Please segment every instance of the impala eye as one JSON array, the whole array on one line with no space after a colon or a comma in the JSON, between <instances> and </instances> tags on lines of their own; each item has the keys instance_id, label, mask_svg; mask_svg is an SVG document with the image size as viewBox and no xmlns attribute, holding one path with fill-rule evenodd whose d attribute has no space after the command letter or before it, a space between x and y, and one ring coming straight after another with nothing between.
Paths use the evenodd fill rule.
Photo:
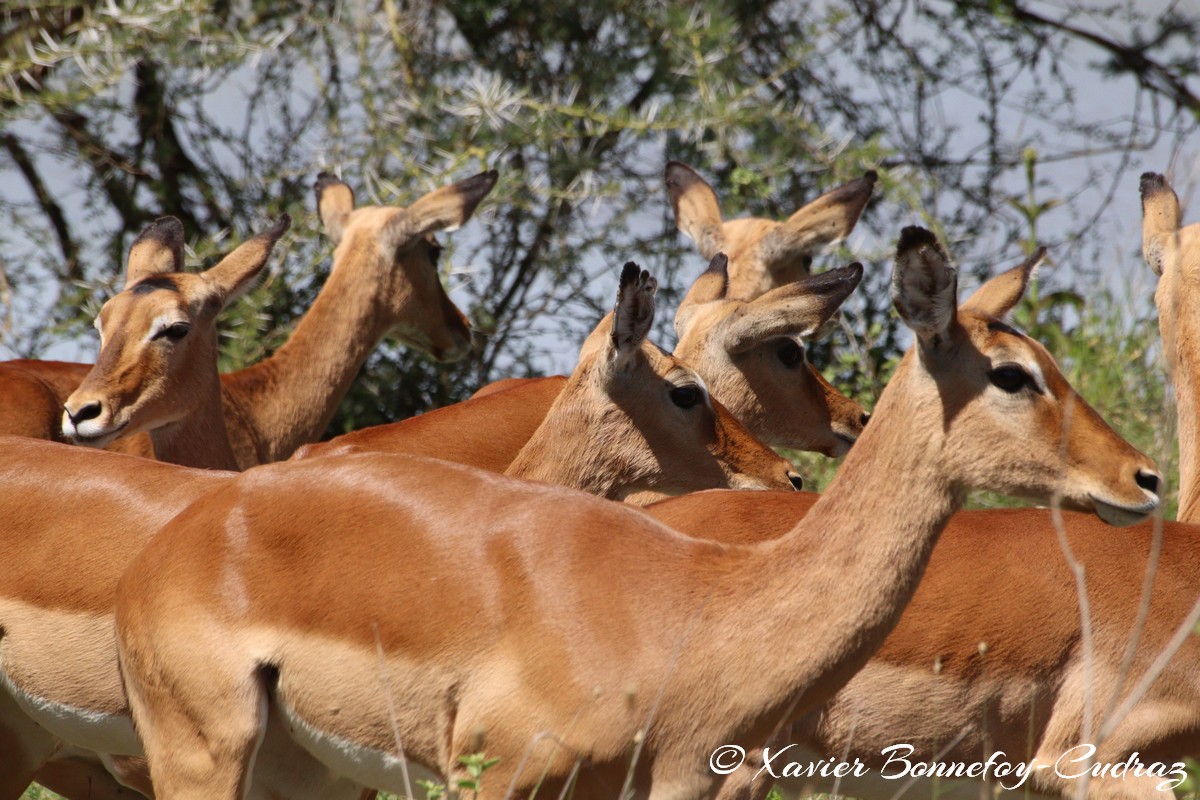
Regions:
<instances>
[{"instance_id":1,"label":"impala eye","mask_svg":"<svg viewBox=\"0 0 1200 800\"><path fill-rule=\"evenodd\" d=\"M684 409L692 408L698 404L703 400L703 392L699 386L693 385L685 385L673 388L670 392L672 402L677 406Z\"/></svg>"},{"instance_id":2,"label":"impala eye","mask_svg":"<svg viewBox=\"0 0 1200 800\"><path fill-rule=\"evenodd\" d=\"M785 340L778 349L776 354L781 363L790 368L794 368L804 361L804 352L802 347L794 341L790 340Z\"/></svg>"},{"instance_id":3,"label":"impala eye","mask_svg":"<svg viewBox=\"0 0 1200 800\"><path fill-rule=\"evenodd\" d=\"M1023 367L1013 364L1005 364L993 369L988 373L988 377L992 384L1006 393L1015 394L1028 387L1037 391L1037 386L1032 377Z\"/></svg>"},{"instance_id":4,"label":"impala eye","mask_svg":"<svg viewBox=\"0 0 1200 800\"><path fill-rule=\"evenodd\" d=\"M190 332L191 326L187 323L176 323L159 331L153 338L156 339L165 338L171 341L176 342L180 341Z\"/></svg>"}]
</instances>

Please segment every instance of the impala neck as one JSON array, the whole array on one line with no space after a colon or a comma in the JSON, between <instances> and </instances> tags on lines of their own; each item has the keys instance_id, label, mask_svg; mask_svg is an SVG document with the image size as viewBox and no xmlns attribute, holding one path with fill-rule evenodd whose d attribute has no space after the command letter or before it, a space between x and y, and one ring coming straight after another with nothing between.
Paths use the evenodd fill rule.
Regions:
<instances>
[{"instance_id":1,"label":"impala neck","mask_svg":"<svg viewBox=\"0 0 1200 800\"><path fill-rule=\"evenodd\" d=\"M383 301L390 276L356 274L362 265L335 258L335 267L309 311L298 322L287 342L267 359L227 376L228 385L237 395L265 462L286 459L301 445L319 439L367 357L392 326L393 320Z\"/></svg>"},{"instance_id":2,"label":"impala neck","mask_svg":"<svg viewBox=\"0 0 1200 800\"><path fill-rule=\"evenodd\" d=\"M1180 522L1200 523L1200 452L1197 447L1197 389L1200 385L1200 312L1190 300L1193 293L1200 296L1200 287L1193 287L1188 276L1181 275L1177 266L1172 269L1166 269L1160 279L1155 298L1159 313L1160 332L1175 391L1179 453L1179 506L1177 518Z\"/></svg>"},{"instance_id":3,"label":"impala neck","mask_svg":"<svg viewBox=\"0 0 1200 800\"><path fill-rule=\"evenodd\" d=\"M940 399L932 380L909 353L881 397L871 422L846 458L834 481L806 516L788 535L754 552L745 566L756 579L744 581L751 596L740 607L757 610L745 636L762 638L753 650L769 654L766 670L755 683L776 693L764 709L772 725L785 715L794 718L837 689L882 644L913 595L939 535L966 495L948 479Z\"/></svg>"},{"instance_id":4,"label":"impala neck","mask_svg":"<svg viewBox=\"0 0 1200 800\"><path fill-rule=\"evenodd\" d=\"M603 445L594 434L602 428L602 422L595 413L572 400L581 392L576 380L569 380L531 438L523 447L505 472L508 476L553 483L611 499L618 499L618 484L627 485L629 481L620 466L607 463L599 466L593 459L595 454L603 452L610 456L616 456L611 442Z\"/></svg>"},{"instance_id":5,"label":"impala neck","mask_svg":"<svg viewBox=\"0 0 1200 800\"><path fill-rule=\"evenodd\" d=\"M231 470L239 470L230 441L222 409L221 388L214 357L211 380L205 380L205 386L201 393L203 401L179 422L156 428L150 434L155 460L197 468Z\"/></svg>"}]
</instances>

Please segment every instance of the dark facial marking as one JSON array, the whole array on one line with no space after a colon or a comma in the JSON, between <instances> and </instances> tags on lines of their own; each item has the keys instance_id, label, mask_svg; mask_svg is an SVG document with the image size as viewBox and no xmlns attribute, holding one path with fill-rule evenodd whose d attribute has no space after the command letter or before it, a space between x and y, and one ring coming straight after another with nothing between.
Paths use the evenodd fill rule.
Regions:
<instances>
[{"instance_id":1,"label":"dark facial marking","mask_svg":"<svg viewBox=\"0 0 1200 800\"><path fill-rule=\"evenodd\" d=\"M178 293L180 290L174 279L168 276L153 276L140 281L129 290L136 296L145 295L157 290L166 290Z\"/></svg>"}]
</instances>

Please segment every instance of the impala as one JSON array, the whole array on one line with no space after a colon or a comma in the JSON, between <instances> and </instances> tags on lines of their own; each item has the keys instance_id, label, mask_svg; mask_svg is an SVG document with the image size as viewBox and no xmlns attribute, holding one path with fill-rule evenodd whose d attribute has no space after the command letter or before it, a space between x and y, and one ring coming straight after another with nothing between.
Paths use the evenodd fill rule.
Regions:
<instances>
[{"instance_id":1,"label":"impala","mask_svg":"<svg viewBox=\"0 0 1200 800\"><path fill-rule=\"evenodd\" d=\"M715 258L707 271L696 280L679 307L674 321L679 340L674 352L707 378L710 390L754 434L770 445L816 451L831 456L842 456L859 437L869 417L859 404L841 394L807 361L804 342L826 324L862 277L838 268L775 288L752 301L728 298L728 262Z\"/></svg>"},{"instance_id":2,"label":"impala","mask_svg":"<svg viewBox=\"0 0 1200 800\"><path fill-rule=\"evenodd\" d=\"M657 281L629 261L621 273L616 305L584 343L576 369L561 387L545 397L549 410L524 402L535 392L505 393L448 406L409 420L360 430L299 450L293 460L372 451L427 455L532 480L541 480L640 505L668 496L708 488L799 488L800 477L791 473L787 462L753 437L728 411L710 398L700 377L686 364L647 340L654 318Z\"/></svg>"},{"instance_id":3,"label":"impala","mask_svg":"<svg viewBox=\"0 0 1200 800\"><path fill-rule=\"evenodd\" d=\"M913 746L909 762L984 762L995 751L1034 768L1022 791L1072 797L1084 781L1062 777L1089 768L1070 759L1087 754L1101 767L1137 759L1163 767L1155 774L1099 775L1090 779L1089 796L1170 797L1183 757L1200 754L1200 640L1187 634L1200 618L1200 527L1172 522L1139 525L1115 542L1095 519L1064 513L1061 538L1049 511L963 512L953 518L941 538L915 597L879 651L828 704L787 731L775 742L774 751L793 745L785 760L806 763L832 757L861 760L871 771L864 778L788 779L779 784L788 796L830 792L883 800L906 788L915 796L979 797L978 781L884 780L885 748L902 742ZM782 536L814 505L815 496L759 495L752 503L733 495L714 513L715 500L701 495L654 504L647 511L679 531L732 543ZM1158 175L1142 177L1147 259L1164 278L1159 284L1159 308L1173 313L1187 284L1180 277L1186 263L1168 237L1179 228L1178 200ZM727 787L722 797L764 796L775 779L758 753ZM1063 551L1063 543L1083 574L1088 606L1082 610L1073 568ZM1180 353L1175 366L1177 377L1190 366ZM1164 321L1162 330L1170 348L1172 326ZM1164 654L1174 654L1164 665L1155 662Z\"/></svg>"},{"instance_id":4,"label":"impala","mask_svg":"<svg viewBox=\"0 0 1200 800\"><path fill-rule=\"evenodd\" d=\"M37 754L61 739L68 744L36 779L75 798L120 795L86 750L123 754L132 751L126 734L111 735L127 712L117 689L115 647L111 634L111 592L122 568L183 500L211 490L213 479L196 480L195 472L118 456L110 459L53 444L9 439L3 444L8 461L1 475L0 550L11 555L0 590L0 676L10 676L0 691L0 742L6 733L17 740L16 750ZM788 488L788 463L757 441L707 397L702 383L686 366L645 342L653 321L655 280L629 263L623 271L615 309L600 325L571 388L563 393L509 471L513 474L585 488L598 493L649 499L697 487ZM84 527L47 505L43 492L24 492L28 484L67 487L73 502L99 513L100 536L86 539L98 557L87 569L62 575L42 556L78 546ZM157 305L138 310L136 303L163 302L173 306L193 287L174 273L140 275L131 268L131 288L114 299L101 315L106 327L117 312L136 311L160 326L178 324ZM73 610L60 614L46 599L83 590L71 581L86 581L90 599L84 614L87 632L75 633ZM106 756L105 765L131 785L148 792L148 783L136 764ZM174 444L188 451L213 433L184 422ZM29 780L28 768L14 766L0 750L0 772L12 771L18 796ZM174 484L161 503L150 487L169 481ZM202 347L199 321L182 340ZM152 346L159 336L132 335L133 346ZM146 262L146 243L136 247L130 265ZM189 277L208 288L219 284L209 273ZM97 369L108 361L106 349L119 343L106 335ZM180 390L176 383L154 388L154 397ZM158 282L152 291L136 291L147 279ZM215 355L208 364L215 393ZM195 413L220 417L210 405Z\"/></svg>"},{"instance_id":5,"label":"impala","mask_svg":"<svg viewBox=\"0 0 1200 800\"><path fill-rule=\"evenodd\" d=\"M1173 379L1176 404L1180 462L1179 508L1177 517L1180 521L1200 522L1200 450L1197 440L1197 425L1200 420L1200 408L1197 404L1197 387L1200 382L1200 315L1197 311L1195 283L1200 272L1200 224L1181 226L1181 211L1178 198L1162 174L1144 173L1140 183L1143 211L1143 257L1159 277L1155 297L1164 351Z\"/></svg>"},{"instance_id":6,"label":"impala","mask_svg":"<svg viewBox=\"0 0 1200 800\"><path fill-rule=\"evenodd\" d=\"M96 363L64 405L62 424L65 439L101 448L120 436L149 432L156 459L196 467L234 470L237 466L223 417L218 366L216 316L251 285L266 263L274 245L291 224L286 214L271 230L243 244L210 270L195 274L183 273L183 225L170 216L154 222L135 241L129 253L124 289L104 304L95 322L102 344Z\"/></svg>"},{"instance_id":7,"label":"impala","mask_svg":"<svg viewBox=\"0 0 1200 800\"><path fill-rule=\"evenodd\" d=\"M102 753L138 752L131 733L111 736L125 704L116 667L111 611L118 577L154 532L189 503L229 480L233 475L26 438L0 437L0 508L0 552L4 553L4 577L0 590L0 799L15 800L25 791L36 770L62 747L63 741ZM53 782L58 787L92 765L87 760L67 765L68 774Z\"/></svg>"},{"instance_id":8,"label":"impala","mask_svg":"<svg viewBox=\"0 0 1200 800\"><path fill-rule=\"evenodd\" d=\"M910 227L900 235L893 288L896 308L918 338L880 399L875 418L811 512L783 537L760 546L732 547L682 536L635 511L558 487L536 486L445 462L376 453L292 462L245 474L177 516L139 555L118 588L117 629L123 677L159 799L239 798L249 789L282 792L294 759L312 754L330 770L330 782L290 785L296 796L352 796L354 786L333 783L338 774L353 783L404 791L410 761L451 780L463 776L458 756L481 750L502 760L484 778L481 797L557 793L573 783L573 797L648 796L654 798L708 796L720 787L707 758L718 744L760 745L780 722L805 714L852 674L881 643L909 600L940 531L969 488L979 486L1065 503L1122 522L1141 520L1158 506L1158 476L1151 462L1118 437L1070 388L1045 350L999 320L1024 292L1025 274L1001 276L956 309L956 274L930 232Z\"/></svg>"},{"instance_id":9,"label":"impala","mask_svg":"<svg viewBox=\"0 0 1200 800\"><path fill-rule=\"evenodd\" d=\"M772 289L792 283L810 272L813 256L817 251L848 236L857 222L871 195L877 176L872 170L860 178L831 190L804 206L783 222L761 218L746 218L723 221L715 191L696 171L681 162L669 161L665 169L664 178L679 230L689 236L707 260L719 252L725 252L730 258L727 298L735 300L752 300Z\"/></svg>"},{"instance_id":10,"label":"impala","mask_svg":"<svg viewBox=\"0 0 1200 800\"><path fill-rule=\"evenodd\" d=\"M722 221L714 190L691 167L672 160L665 169L665 180L679 228L692 238L711 265L692 286L676 314L675 327L680 340L675 353L696 367L717 399L758 437L775 446L817 451L831 456L842 455L859 435L868 416L858 404L836 391L805 358L804 339L825 323L855 285L847 281L845 272L831 271L824 277L808 278L814 252L849 235L871 195L876 176L873 172L824 194L782 223L759 218ZM546 407L561 377L529 379L503 379L481 388L474 398L513 389L503 402L508 406L523 406L526 420L535 416L534 407ZM785 298L794 306L810 303L812 325L777 328L771 336L769 305L778 319L797 319L783 310Z\"/></svg>"},{"instance_id":11,"label":"impala","mask_svg":"<svg viewBox=\"0 0 1200 800\"><path fill-rule=\"evenodd\" d=\"M631 450L622 470L626 488L633 486L636 475L649 469L689 478L690 483L674 487L672 494L714 486L700 484L695 469L667 468L666 458L696 465L703 459L685 446L705 440L718 447L735 424L721 404L736 402L735 420L748 419L755 425L751 432L777 445L842 454L859 434L866 417L860 406L834 390L803 357L802 338L824 324L861 280L861 267L855 265L798 281L752 303L706 299L695 328L709 331L700 341L688 344L689 357L677 358L648 343L640 345L639 371L610 369L615 355L605 319L582 347L579 364L570 379L548 378L520 381L509 390L488 393L402 422L360 430L298 451L298 459L337 452L372 450L432 456L522 477L537 478L541 472L562 474L562 460L600 443ZM616 478L588 466L587 479L554 481L612 498L622 497L629 489L599 484ZM715 439L693 428L699 418L709 430L705 387L696 373L712 382L718 426ZM571 419L571 430L553 430L543 423L550 411L557 419ZM655 431L685 439L678 443L642 440ZM719 253L706 276L723 273L726 258ZM597 413L597 397L612 398L603 416ZM692 372L691 355L709 368ZM694 287L683 304L701 302ZM645 448L647 444L664 464L658 466ZM552 448L537 441L552 436ZM635 500L642 503L651 497L641 492ZM727 352L724 363L712 352ZM649 378L648 371L658 376L658 384Z\"/></svg>"},{"instance_id":12,"label":"impala","mask_svg":"<svg viewBox=\"0 0 1200 800\"><path fill-rule=\"evenodd\" d=\"M496 172L490 171L426 194L407 208L376 206L356 208L350 186L323 172L316 182L318 210L327 233L337 246L331 273L309 312L301 319L287 342L268 358L252 366L221 376L222 406L230 441L239 469L289 457L297 447L320 436L368 355L384 336L394 331L403 342L446 362L461 358L469 351L471 337L468 322L446 294L438 279L436 264L441 248L431 234L461 227L496 183ZM20 404L0 406L0 432L61 440L58 424L65 400L89 372L90 365L22 360L0 363L0 398L20 397ZM149 442L142 438L114 443L113 448L149 456Z\"/></svg>"},{"instance_id":13,"label":"impala","mask_svg":"<svg viewBox=\"0 0 1200 800\"><path fill-rule=\"evenodd\" d=\"M96 363L66 403L62 426L68 437L99 448L121 435L147 431L158 460L208 469L235 469L236 465L222 413L217 363L216 316L253 282L291 220L285 215L271 230L244 243L211 269L197 275L183 272L183 228L177 219L166 217L154 222L133 242L128 258L124 290L105 303L95 323L101 335L101 349ZM68 747L55 752L57 763L35 777L45 785L73 798L112 798L130 795L108 775L111 770L145 793L150 790L143 771L109 761L102 770L91 753ZM25 449L11 444L4 452L25 475L24 480L6 481L6 542L18 536L44 541L43 523L29 524L26 508L45 501L38 494L22 495L22 487L31 474ZM93 465L94 477L104 476L109 496L91 508L102 515L122 498L134 496L142 473L136 471L128 482L89 456L66 456L68 463ZM30 725L4 691L0 694L0 724L33 732L19 737L13 751L45 741L45 733ZM17 633L17 647L35 639L26 636L28 620L15 621L11 613L1 614L0 661L21 659L7 645L5 633ZM13 556L6 576L21 581L38 573L47 584L62 581L62 575L35 572L46 567L37 560L17 562L19 549L4 547ZM55 532L56 550L97 544L78 524L62 524ZM184 472L175 475L180 486L167 494L166 507L178 511L180 498L189 496L183 484L200 493L213 484ZM124 520L128 530L152 532L166 518L155 514L163 504L147 506L144 521ZM17 783L30 781L26 770L1 764ZM49 642L56 634L54 621L41 620L47 626L36 633ZM145 473L162 482L168 471L147 467ZM38 457L56 463L55 448ZM117 563L127 562L134 550L121 553ZM148 537L133 534L129 541L140 544ZM74 473L78 482L87 482L86 474ZM115 573L109 577L109 592L115 580ZM105 495L104 490L84 494ZM46 474L47 486L55 481Z\"/></svg>"}]
</instances>

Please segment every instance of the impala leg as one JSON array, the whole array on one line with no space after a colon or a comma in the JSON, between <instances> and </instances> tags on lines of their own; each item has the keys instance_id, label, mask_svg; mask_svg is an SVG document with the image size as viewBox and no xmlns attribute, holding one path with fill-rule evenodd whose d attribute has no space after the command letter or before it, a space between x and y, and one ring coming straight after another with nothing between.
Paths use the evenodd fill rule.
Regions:
<instances>
[{"instance_id":1,"label":"impala leg","mask_svg":"<svg viewBox=\"0 0 1200 800\"><path fill-rule=\"evenodd\" d=\"M144 784L139 786L137 791L119 782L98 757L81 753L52 759L37 772L35 779L43 787L72 800L135 800L142 797L153 797L147 775Z\"/></svg>"},{"instance_id":2,"label":"impala leg","mask_svg":"<svg viewBox=\"0 0 1200 800\"><path fill-rule=\"evenodd\" d=\"M1127 776L1120 778L1093 778L1089 785L1087 795L1089 800L1175 800L1175 793L1169 789L1161 791L1157 788L1163 779L1145 775L1141 776Z\"/></svg>"},{"instance_id":3,"label":"impala leg","mask_svg":"<svg viewBox=\"0 0 1200 800\"><path fill-rule=\"evenodd\" d=\"M758 747L747 752L744 763L736 770L727 776L717 792L716 800L765 800L775 783L775 779L765 772L759 773L763 763L763 751ZM776 743L772 741L771 746L776 747Z\"/></svg>"},{"instance_id":4,"label":"impala leg","mask_svg":"<svg viewBox=\"0 0 1200 800\"><path fill-rule=\"evenodd\" d=\"M108 770L123 786L131 788L149 798L154 798L153 788L150 780L148 766L144 757L132 756L104 756L104 763Z\"/></svg>"},{"instance_id":5,"label":"impala leg","mask_svg":"<svg viewBox=\"0 0 1200 800\"><path fill-rule=\"evenodd\" d=\"M131 708L143 742L157 800L242 800L248 788L250 770L265 729L267 710L266 692L259 675L252 670L241 676L230 676L227 665L207 663L197 667L204 680L176 681L173 675L158 674L148 681L126 679Z\"/></svg>"},{"instance_id":6,"label":"impala leg","mask_svg":"<svg viewBox=\"0 0 1200 800\"><path fill-rule=\"evenodd\" d=\"M26 716L8 692L0 689L0 800L18 800L32 782L37 771L53 754L61 742Z\"/></svg>"}]
</instances>

